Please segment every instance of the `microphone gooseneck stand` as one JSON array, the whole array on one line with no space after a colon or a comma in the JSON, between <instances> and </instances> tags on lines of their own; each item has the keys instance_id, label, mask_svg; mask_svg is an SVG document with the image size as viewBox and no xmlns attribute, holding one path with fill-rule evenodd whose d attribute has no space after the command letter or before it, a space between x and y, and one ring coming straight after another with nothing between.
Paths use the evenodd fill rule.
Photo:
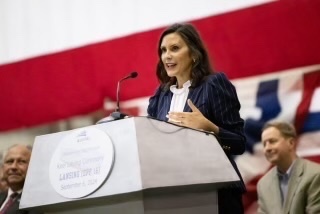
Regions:
<instances>
[{"instance_id":1,"label":"microphone gooseneck stand","mask_svg":"<svg viewBox=\"0 0 320 214\"><path fill-rule=\"evenodd\" d=\"M120 103L119 105L120 100L119 96L120 92L120 83L125 80L128 79L132 78L136 78L138 75L138 73L136 72L132 72L131 74L125 77L119 81L118 80L117 89L117 95L116 93L117 105L115 111L110 114L109 116L102 119L97 122L96 124L99 124L109 122L116 120L123 119L127 117L128 115L121 113L120 108Z\"/></svg>"}]
</instances>

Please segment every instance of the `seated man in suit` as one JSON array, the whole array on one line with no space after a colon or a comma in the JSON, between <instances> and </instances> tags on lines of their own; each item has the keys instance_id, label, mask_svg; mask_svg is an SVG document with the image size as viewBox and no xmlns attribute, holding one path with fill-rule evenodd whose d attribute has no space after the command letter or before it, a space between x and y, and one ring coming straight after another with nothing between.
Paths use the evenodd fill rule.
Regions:
<instances>
[{"instance_id":1,"label":"seated man in suit","mask_svg":"<svg viewBox=\"0 0 320 214\"><path fill-rule=\"evenodd\" d=\"M32 147L24 145L13 145L8 149L4 155L3 164L2 166L3 170L3 176L8 186L8 191L0 193L0 214L25 214L38 213L36 212L29 212L25 210L19 210L19 203L25 180L31 154Z\"/></svg>"},{"instance_id":2,"label":"seated man in suit","mask_svg":"<svg viewBox=\"0 0 320 214\"><path fill-rule=\"evenodd\" d=\"M261 139L263 144L265 157L271 164L275 165L270 171L259 180L257 188L258 188L258 213L278 214L285 213L297 214L310 213L320 213L320 165L316 163L300 158L296 155L297 137L296 130L291 124L283 122L270 122L265 125L262 131L262 135Z\"/></svg>"}]
</instances>

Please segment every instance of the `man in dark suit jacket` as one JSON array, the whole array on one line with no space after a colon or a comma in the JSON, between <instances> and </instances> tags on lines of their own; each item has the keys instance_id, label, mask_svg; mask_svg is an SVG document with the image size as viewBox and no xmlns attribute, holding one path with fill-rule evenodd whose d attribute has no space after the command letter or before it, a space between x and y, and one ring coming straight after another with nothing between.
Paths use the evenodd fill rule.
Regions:
<instances>
[{"instance_id":1,"label":"man in dark suit jacket","mask_svg":"<svg viewBox=\"0 0 320 214\"><path fill-rule=\"evenodd\" d=\"M0 206L1 204L0 213L3 214L35 214L39 212L23 210L19 210L19 204L26 176L30 158L31 154L32 147L24 145L12 145L7 151L4 156L3 166L3 176L6 181L8 185L8 191L0 193ZM11 195L15 195L14 197L10 197Z\"/></svg>"}]
</instances>

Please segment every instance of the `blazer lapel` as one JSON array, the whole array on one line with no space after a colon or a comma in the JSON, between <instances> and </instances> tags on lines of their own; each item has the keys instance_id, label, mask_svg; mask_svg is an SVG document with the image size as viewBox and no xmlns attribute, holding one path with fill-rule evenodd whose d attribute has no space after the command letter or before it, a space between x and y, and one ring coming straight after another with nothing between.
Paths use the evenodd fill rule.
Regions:
<instances>
[{"instance_id":1,"label":"blazer lapel","mask_svg":"<svg viewBox=\"0 0 320 214\"><path fill-rule=\"evenodd\" d=\"M287 196L284 205L284 209L285 213L289 213L292 201L293 196L294 196L297 189L298 185L301 180L303 173L303 162L301 159L297 159L294 167L292 170L292 175L291 175L289 180Z\"/></svg>"},{"instance_id":2,"label":"blazer lapel","mask_svg":"<svg viewBox=\"0 0 320 214\"><path fill-rule=\"evenodd\" d=\"M1 207L6 198L7 197L7 193L5 192L4 192L0 194L0 205Z\"/></svg>"},{"instance_id":3,"label":"blazer lapel","mask_svg":"<svg viewBox=\"0 0 320 214\"><path fill-rule=\"evenodd\" d=\"M19 210L19 206L21 195L22 194L19 194L13 203L8 209L6 213L9 214L14 214L18 213L17 210ZM5 200L7 196L7 193L1 193L0 196L0 206L2 206L2 205Z\"/></svg>"},{"instance_id":4,"label":"blazer lapel","mask_svg":"<svg viewBox=\"0 0 320 214\"><path fill-rule=\"evenodd\" d=\"M166 116L168 113L170 109L170 106L172 97L172 93L168 91L167 92L163 92L163 93L160 98L158 102L159 103L157 108L158 114L157 112L157 117L159 120L168 121L168 118Z\"/></svg>"},{"instance_id":5,"label":"blazer lapel","mask_svg":"<svg viewBox=\"0 0 320 214\"><path fill-rule=\"evenodd\" d=\"M272 180L270 186L270 200L273 201L273 206L271 206L274 213L282 213L282 206L281 202L282 200L281 198L280 185L276 167L274 167L273 171Z\"/></svg>"},{"instance_id":6,"label":"blazer lapel","mask_svg":"<svg viewBox=\"0 0 320 214\"><path fill-rule=\"evenodd\" d=\"M201 97L203 96L200 96L200 92L201 92L203 88L203 84L198 87L194 88L190 88L188 96L188 100L189 98L198 109L205 103L201 103ZM188 106L187 101L184 108L184 112L190 112L192 111L190 107Z\"/></svg>"}]
</instances>

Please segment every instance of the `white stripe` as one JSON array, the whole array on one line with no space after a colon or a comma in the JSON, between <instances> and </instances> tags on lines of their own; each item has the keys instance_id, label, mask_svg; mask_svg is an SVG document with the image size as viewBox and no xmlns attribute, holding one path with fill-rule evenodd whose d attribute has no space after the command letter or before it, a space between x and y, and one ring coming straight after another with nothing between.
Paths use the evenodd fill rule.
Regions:
<instances>
[{"instance_id":1,"label":"white stripe","mask_svg":"<svg viewBox=\"0 0 320 214\"><path fill-rule=\"evenodd\" d=\"M96 42L102 41L164 26L176 22L188 21L247 7L274 1L275 0L199 0L195 1L175 0L62 0L1 0L0 3L0 64L11 62L23 59L76 47Z\"/></svg>"},{"instance_id":2,"label":"white stripe","mask_svg":"<svg viewBox=\"0 0 320 214\"><path fill-rule=\"evenodd\" d=\"M320 112L320 86L315 90L315 91L311 101L310 108L310 112ZM320 121L319 122L320 124Z\"/></svg>"},{"instance_id":3,"label":"white stripe","mask_svg":"<svg viewBox=\"0 0 320 214\"><path fill-rule=\"evenodd\" d=\"M295 75L299 74L300 75L320 70L320 64L313 64L315 65L310 65L302 67L298 67L290 69L278 71L261 75L256 75L251 77L247 77L243 78L233 79L232 82L235 86L237 86L241 87L244 81L258 82L262 81L266 81L276 79L284 79L288 77L288 76Z\"/></svg>"},{"instance_id":4,"label":"white stripe","mask_svg":"<svg viewBox=\"0 0 320 214\"><path fill-rule=\"evenodd\" d=\"M320 64L302 67L281 71L245 78L241 78L232 80L232 82L237 89L238 97L240 101L241 105L240 115L244 119L250 118L258 120L262 115L261 109L256 107L256 98L258 87L260 82L278 79L279 81L279 87L278 94L280 105L283 107L281 113L276 117L279 119L284 118L288 121L291 121L295 115L296 110L302 98L302 88L303 84L302 79L303 74L304 74L320 70ZM319 90L316 90L314 96L313 94L310 110L312 112L318 112L320 108L320 104L316 101L320 96ZM290 108L286 108L286 106L290 106Z\"/></svg>"}]
</instances>

